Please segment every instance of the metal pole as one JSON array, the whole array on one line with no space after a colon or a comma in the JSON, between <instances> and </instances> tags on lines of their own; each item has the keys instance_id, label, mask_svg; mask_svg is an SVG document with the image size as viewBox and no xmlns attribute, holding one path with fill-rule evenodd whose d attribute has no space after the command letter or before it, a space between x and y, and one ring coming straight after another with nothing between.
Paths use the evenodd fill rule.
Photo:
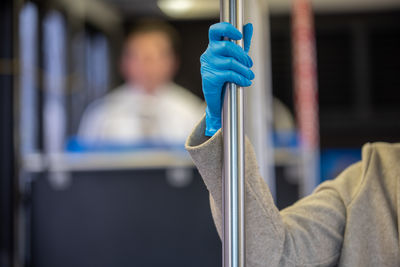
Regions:
<instances>
[{"instance_id":1,"label":"metal pole","mask_svg":"<svg viewBox=\"0 0 400 267\"><path fill-rule=\"evenodd\" d=\"M245 238L244 215L244 112L244 94L243 89L235 84L228 83L225 89L224 102L222 114L222 125L224 152L223 181L223 267L245 267ZM242 32L243 27L243 0L221 0L221 21L229 22ZM243 48L243 40L235 42Z\"/></svg>"}]
</instances>

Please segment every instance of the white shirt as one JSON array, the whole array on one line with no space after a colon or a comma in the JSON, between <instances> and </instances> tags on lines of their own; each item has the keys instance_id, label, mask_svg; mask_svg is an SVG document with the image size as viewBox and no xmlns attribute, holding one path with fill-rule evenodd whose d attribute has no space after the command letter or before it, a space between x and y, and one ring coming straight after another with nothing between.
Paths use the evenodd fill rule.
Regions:
<instances>
[{"instance_id":1,"label":"white shirt","mask_svg":"<svg viewBox=\"0 0 400 267\"><path fill-rule=\"evenodd\" d=\"M151 95L146 93L139 88L123 85L117 88L109 94L90 105L83 116L78 133L78 139L95 144L107 143L122 144L130 144L147 140L178 144L183 144L186 138L197 121L200 120L205 109L204 103L196 96L191 93L187 90L173 83L171 83L161 88Z\"/></svg>"}]
</instances>

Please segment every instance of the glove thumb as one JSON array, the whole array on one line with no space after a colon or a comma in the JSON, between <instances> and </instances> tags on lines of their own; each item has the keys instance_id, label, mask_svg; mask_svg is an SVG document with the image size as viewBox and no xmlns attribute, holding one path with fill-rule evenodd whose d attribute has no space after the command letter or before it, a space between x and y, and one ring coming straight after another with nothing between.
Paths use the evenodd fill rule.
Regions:
<instances>
[{"instance_id":1,"label":"glove thumb","mask_svg":"<svg viewBox=\"0 0 400 267\"><path fill-rule=\"evenodd\" d=\"M244 45L244 50L246 53L249 52L251 43L251 41L253 33L253 26L250 22L243 27Z\"/></svg>"}]
</instances>

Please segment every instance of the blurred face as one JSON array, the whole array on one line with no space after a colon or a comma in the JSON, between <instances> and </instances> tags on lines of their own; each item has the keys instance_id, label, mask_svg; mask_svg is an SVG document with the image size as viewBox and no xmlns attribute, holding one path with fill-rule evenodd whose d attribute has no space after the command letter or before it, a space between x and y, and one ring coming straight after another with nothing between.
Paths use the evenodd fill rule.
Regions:
<instances>
[{"instance_id":1,"label":"blurred face","mask_svg":"<svg viewBox=\"0 0 400 267\"><path fill-rule=\"evenodd\" d=\"M150 93L164 84L171 81L176 71L177 64L170 40L166 34L162 32L151 32L147 33L140 33L130 38L126 41L122 58L122 74L127 83L138 85Z\"/></svg>"}]
</instances>

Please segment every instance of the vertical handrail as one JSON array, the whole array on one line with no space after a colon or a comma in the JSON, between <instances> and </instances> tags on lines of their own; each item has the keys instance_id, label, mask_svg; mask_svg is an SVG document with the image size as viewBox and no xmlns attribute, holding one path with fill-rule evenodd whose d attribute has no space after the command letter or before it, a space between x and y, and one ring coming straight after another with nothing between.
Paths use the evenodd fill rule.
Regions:
<instances>
[{"instance_id":1,"label":"vertical handrail","mask_svg":"<svg viewBox=\"0 0 400 267\"><path fill-rule=\"evenodd\" d=\"M243 88L232 83L228 83L225 88L224 101L222 115L222 125L224 153L223 170L223 255L223 267L245 267L245 243L244 210L244 109L244 95ZM229 22L242 32L243 26L243 0L220 0L221 21ZM235 42L243 48L243 39Z\"/></svg>"}]
</instances>

